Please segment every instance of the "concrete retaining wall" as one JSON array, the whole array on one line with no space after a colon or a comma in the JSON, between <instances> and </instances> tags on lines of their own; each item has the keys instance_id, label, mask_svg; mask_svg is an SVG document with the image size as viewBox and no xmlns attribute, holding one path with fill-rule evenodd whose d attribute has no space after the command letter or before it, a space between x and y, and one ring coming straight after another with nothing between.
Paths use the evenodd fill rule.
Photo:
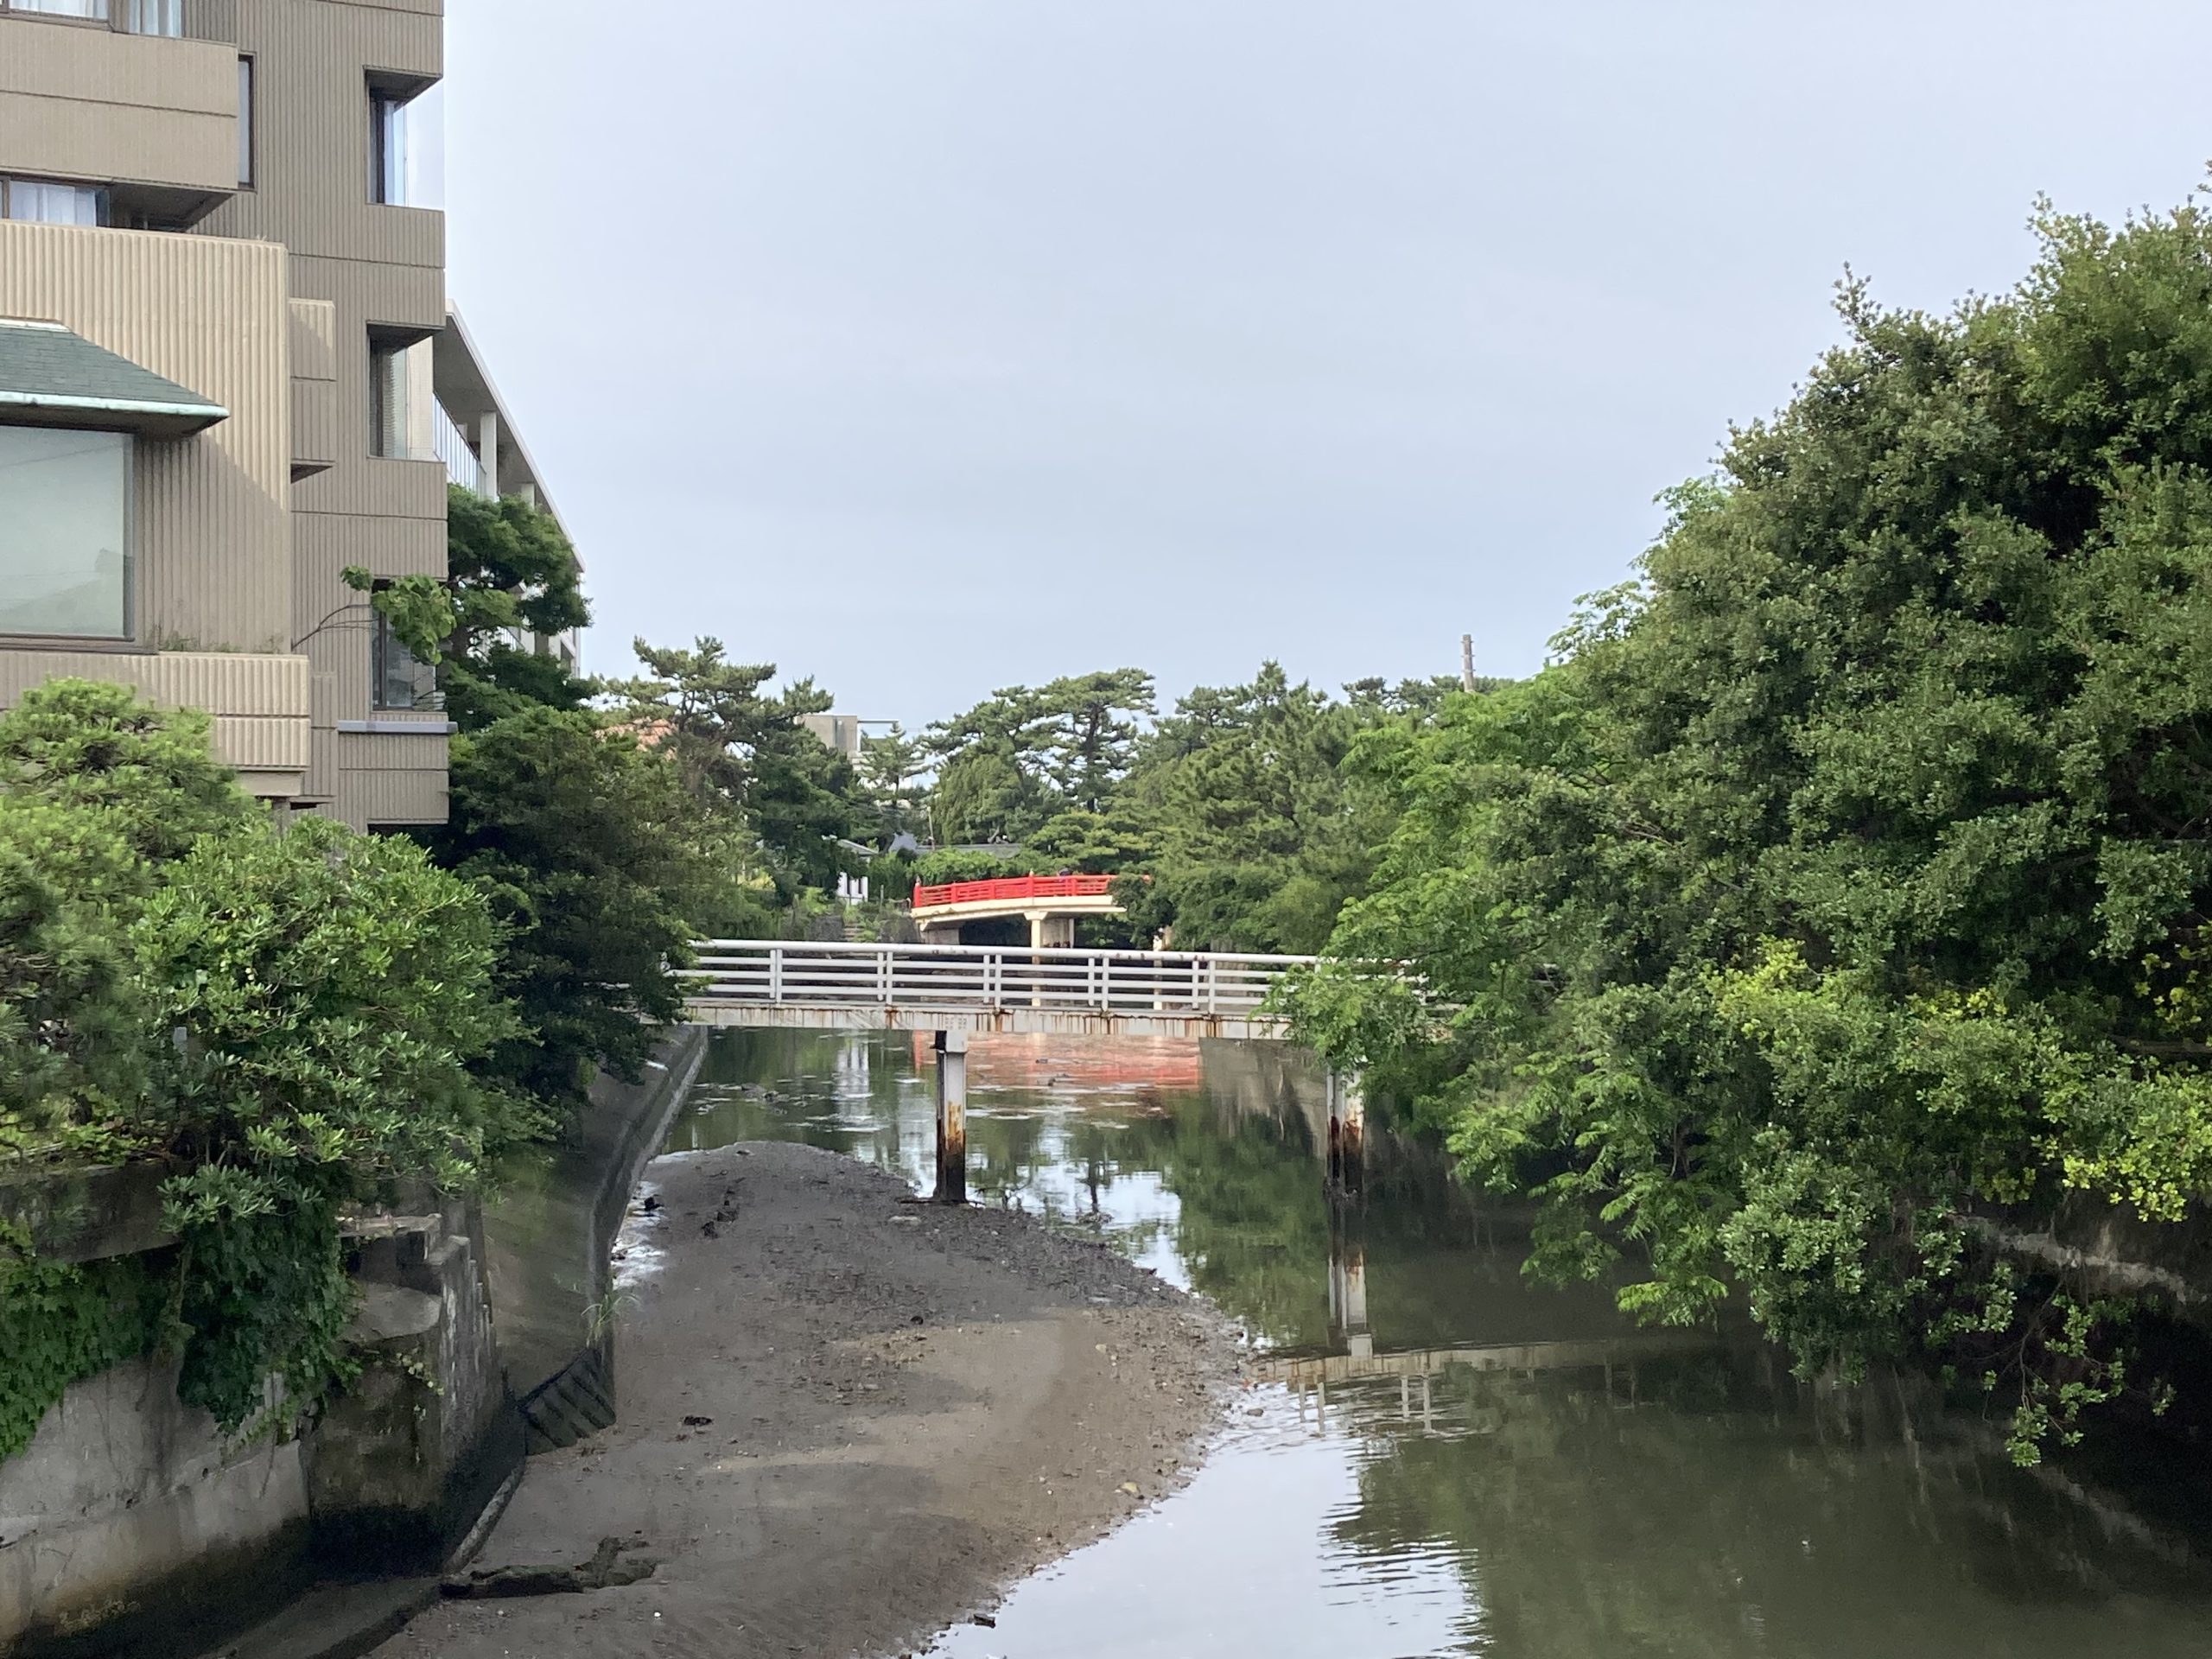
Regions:
<instances>
[{"instance_id":1,"label":"concrete retaining wall","mask_svg":"<svg viewBox=\"0 0 2212 1659\"><path fill-rule=\"evenodd\" d=\"M135 1360L72 1386L22 1452L0 1464L0 1655L8 1659L163 1658L201 1653L295 1597L320 1575L434 1573L518 1471L525 1446L563 1444L613 1421L613 1357L605 1319L609 1249L644 1166L657 1151L706 1052L709 1033L687 1027L664 1039L639 1084L602 1078L571 1141L519 1156L493 1200L368 1218L348 1227L348 1264L362 1295L352 1336L365 1361L363 1372L303 1437L238 1440L176 1399L175 1361ZM76 1262L162 1249L156 1170L130 1169L0 1180L0 1216L29 1228L41 1255Z\"/></svg>"},{"instance_id":2,"label":"concrete retaining wall","mask_svg":"<svg viewBox=\"0 0 2212 1659\"><path fill-rule=\"evenodd\" d=\"M213 1629L240 1608L270 1607L304 1581L311 1522L304 1446L300 1441L240 1443L220 1434L211 1417L177 1401L175 1363L137 1359L77 1384L47 1416L29 1447L0 1466L0 1653L113 1654L158 1651L158 1626Z\"/></svg>"},{"instance_id":3,"label":"concrete retaining wall","mask_svg":"<svg viewBox=\"0 0 2212 1659\"><path fill-rule=\"evenodd\" d=\"M0 1465L0 1654L18 1656L190 1655L287 1601L321 1573L434 1572L523 1458L523 1426L501 1374L472 1211L458 1205L438 1215L373 1217L352 1228L348 1260L362 1296L351 1337L365 1359L363 1372L304 1436L224 1436L210 1416L177 1399L175 1360L136 1359L75 1384L49 1412L24 1452ZM114 1254L74 1200L63 1206L77 1249L86 1255ZM126 1205L118 1213L134 1243L144 1233L142 1209ZM133 1193L141 1183L100 1179L90 1190Z\"/></svg>"},{"instance_id":4,"label":"concrete retaining wall","mask_svg":"<svg viewBox=\"0 0 2212 1659\"><path fill-rule=\"evenodd\" d=\"M645 1165L656 1154L704 1058L710 1033L699 1027L681 1027L658 1044L643 1081L632 1085L603 1076L592 1090L591 1107L566 1145L522 1154L502 1175L499 1197L487 1209L486 1232L490 1285L507 1383L522 1409L533 1451L564 1446L615 1421L614 1360L607 1309L610 1284L608 1254Z\"/></svg>"}]
</instances>

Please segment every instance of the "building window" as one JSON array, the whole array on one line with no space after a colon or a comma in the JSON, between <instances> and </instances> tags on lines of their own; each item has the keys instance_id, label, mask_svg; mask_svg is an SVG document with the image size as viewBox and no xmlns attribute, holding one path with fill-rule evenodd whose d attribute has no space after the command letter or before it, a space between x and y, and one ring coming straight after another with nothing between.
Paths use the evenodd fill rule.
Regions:
<instances>
[{"instance_id":1,"label":"building window","mask_svg":"<svg viewBox=\"0 0 2212 1659\"><path fill-rule=\"evenodd\" d=\"M371 334L368 354L370 454L381 458L420 461L436 460L434 428L433 343L427 339L401 345Z\"/></svg>"},{"instance_id":2,"label":"building window","mask_svg":"<svg viewBox=\"0 0 2212 1659\"><path fill-rule=\"evenodd\" d=\"M374 614L372 640L372 698L374 708L381 711L433 710L442 708L442 698L437 691L435 664L423 663L392 632L389 620L378 612Z\"/></svg>"},{"instance_id":3,"label":"building window","mask_svg":"<svg viewBox=\"0 0 2212 1659\"><path fill-rule=\"evenodd\" d=\"M93 187L5 177L0 180L0 219L92 226L108 223L107 192Z\"/></svg>"},{"instance_id":4,"label":"building window","mask_svg":"<svg viewBox=\"0 0 2212 1659\"><path fill-rule=\"evenodd\" d=\"M370 95L371 130L371 200L383 205L406 205L408 201L408 125L406 100L394 94L372 91Z\"/></svg>"},{"instance_id":5,"label":"building window","mask_svg":"<svg viewBox=\"0 0 2212 1659\"><path fill-rule=\"evenodd\" d=\"M238 58L238 182L242 188L251 188L255 183L254 151L254 60L243 55Z\"/></svg>"},{"instance_id":6,"label":"building window","mask_svg":"<svg viewBox=\"0 0 2212 1659\"><path fill-rule=\"evenodd\" d=\"M132 585L129 543L131 439L124 434L0 425L0 633L119 639L131 635Z\"/></svg>"},{"instance_id":7,"label":"building window","mask_svg":"<svg viewBox=\"0 0 2212 1659\"><path fill-rule=\"evenodd\" d=\"M108 0L0 0L0 10L106 22L110 16Z\"/></svg>"},{"instance_id":8,"label":"building window","mask_svg":"<svg viewBox=\"0 0 2212 1659\"><path fill-rule=\"evenodd\" d=\"M435 85L397 90L372 83L368 88L370 200L377 204L433 208L442 206L443 182L442 89Z\"/></svg>"},{"instance_id":9,"label":"building window","mask_svg":"<svg viewBox=\"0 0 2212 1659\"><path fill-rule=\"evenodd\" d=\"M404 347L372 344L370 352L370 454L381 458L404 458L406 452L406 410L409 399L406 353Z\"/></svg>"},{"instance_id":10,"label":"building window","mask_svg":"<svg viewBox=\"0 0 2212 1659\"><path fill-rule=\"evenodd\" d=\"M130 31L136 34L177 38L182 35L182 0L131 0L128 25Z\"/></svg>"}]
</instances>

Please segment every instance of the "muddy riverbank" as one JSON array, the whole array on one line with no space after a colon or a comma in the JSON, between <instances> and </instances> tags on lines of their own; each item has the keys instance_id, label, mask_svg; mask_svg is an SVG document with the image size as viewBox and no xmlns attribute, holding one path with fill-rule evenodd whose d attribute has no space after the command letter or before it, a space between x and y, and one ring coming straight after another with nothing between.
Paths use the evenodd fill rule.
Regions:
<instances>
[{"instance_id":1,"label":"muddy riverbank","mask_svg":"<svg viewBox=\"0 0 2212 1659\"><path fill-rule=\"evenodd\" d=\"M658 1255L617 1306L620 1423L576 1446L537 1458L477 1564L482 1567L586 1560L604 1536L638 1537L661 1564L650 1580L587 1593L445 1605L378 1649L385 1659L557 1659L600 1655L823 1656L899 1652L988 1607L1015 1577L1093 1538L1180 1480L1238 1376L1233 1342L1218 1319L1108 1249L1001 1211L916 1205L894 1176L805 1146L760 1143L661 1159L646 1173L656 1210L631 1249Z\"/></svg>"}]
</instances>

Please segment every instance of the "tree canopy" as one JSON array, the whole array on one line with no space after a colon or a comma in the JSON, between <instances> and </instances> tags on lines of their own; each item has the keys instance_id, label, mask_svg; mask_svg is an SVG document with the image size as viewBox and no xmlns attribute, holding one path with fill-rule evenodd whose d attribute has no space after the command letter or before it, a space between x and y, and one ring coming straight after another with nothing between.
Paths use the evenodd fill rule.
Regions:
<instances>
[{"instance_id":1,"label":"tree canopy","mask_svg":"<svg viewBox=\"0 0 2212 1659\"><path fill-rule=\"evenodd\" d=\"M1100 813L1125 780L1136 755L1140 717L1154 710L1152 676L1138 669L1120 669L1061 677L1041 688L1007 687L963 714L930 727L923 741L939 764L931 801L934 836L942 843L1022 842L1057 813L1069 809Z\"/></svg>"},{"instance_id":2,"label":"tree canopy","mask_svg":"<svg viewBox=\"0 0 2212 1659\"><path fill-rule=\"evenodd\" d=\"M501 1040L485 1062L488 1073L564 1111L580 1107L598 1065L634 1077L654 1041L655 1026L679 1016L682 991L669 969L683 963L713 881L694 803L683 792L673 766L624 734L604 732L591 714L539 707L515 714L453 742L448 823L420 833L435 858L481 892L505 932L494 978L501 994L513 1001L524 1023Z\"/></svg>"},{"instance_id":3,"label":"tree canopy","mask_svg":"<svg viewBox=\"0 0 2212 1659\"><path fill-rule=\"evenodd\" d=\"M518 1027L493 977L499 936L482 896L402 838L365 836L308 815L280 830L208 754L205 717L157 710L123 687L58 680L31 690L0 723L0 1154L12 1161L155 1160L164 1166L164 1217L182 1243L167 1287L126 1285L124 1268L36 1262L11 1228L0 1234L0 1457L17 1448L69 1381L162 1339L181 1346L181 1395L234 1427L265 1408L270 1373L285 1379L287 1410L310 1411L346 1367L341 1339L352 1302L338 1248L338 1211L404 1179L461 1188L475 1179L486 1152L540 1127L534 1106L474 1067Z\"/></svg>"},{"instance_id":4,"label":"tree canopy","mask_svg":"<svg viewBox=\"0 0 2212 1659\"><path fill-rule=\"evenodd\" d=\"M448 574L442 581L421 575L378 584L365 569L348 569L346 578L389 622L395 635L419 660L434 664L446 711L462 730L475 730L531 707L581 708L594 691L591 683L573 674L557 657L523 646L518 635L557 636L588 626L581 562L556 520L548 512L516 495L493 500L452 485L448 499Z\"/></svg>"},{"instance_id":5,"label":"tree canopy","mask_svg":"<svg viewBox=\"0 0 2212 1659\"><path fill-rule=\"evenodd\" d=\"M2107 1306L2035 1283L1988 1243L1996 1219L2084 1197L2172 1220L2212 1179L2206 929L2212 865L2212 225L2193 207L2120 228L2042 211L2040 259L2017 289L1940 316L1880 308L1857 282L1840 293L1846 335L1780 413L1735 433L1717 477L1683 486L1637 582L1592 601L1536 681L1484 697L1453 696L1427 728L1377 727L1356 751L1398 814L1373 890L1348 908L1332 950L1417 963L1441 1015L1351 969L1321 977L1300 998L1307 1029L1336 1052L1395 1068L1483 1179L1543 1197L1539 1266L1590 1274L1625 1247L1649 1264L1623 1304L1669 1322L1704 1319L1734 1286L1808 1372L1910 1352L2015 1397L2020 1455L2132 1380Z\"/></svg>"},{"instance_id":6,"label":"tree canopy","mask_svg":"<svg viewBox=\"0 0 2212 1659\"><path fill-rule=\"evenodd\" d=\"M620 701L630 728L671 759L684 785L702 804L749 823L779 893L788 900L802 888L830 889L854 859L848 844L865 828L861 785L852 763L805 728L804 716L830 711L833 700L810 679L797 680L772 696L761 690L777 671L772 664L733 664L718 639L702 637L690 651L652 647L640 639L634 646L645 674L607 688Z\"/></svg>"}]
</instances>

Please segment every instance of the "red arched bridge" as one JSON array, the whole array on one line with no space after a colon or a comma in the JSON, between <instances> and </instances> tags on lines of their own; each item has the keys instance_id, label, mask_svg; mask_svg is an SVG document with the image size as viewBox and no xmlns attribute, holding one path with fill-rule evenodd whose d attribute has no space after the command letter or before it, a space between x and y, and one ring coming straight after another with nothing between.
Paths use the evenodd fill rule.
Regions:
<instances>
[{"instance_id":1,"label":"red arched bridge","mask_svg":"<svg viewBox=\"0 0 2212 1659\"><path fill-rule=\"evenodd\" d=\"M963 923L1019 918L1028 921L1033 948L1073 947L1075 921L1081 916L1119 916L1123 909L1111 896L1112 876L1090 874L1029 875L915 887L910 912L925 943L958 944Z\"/></svg>"}]
</instances>

